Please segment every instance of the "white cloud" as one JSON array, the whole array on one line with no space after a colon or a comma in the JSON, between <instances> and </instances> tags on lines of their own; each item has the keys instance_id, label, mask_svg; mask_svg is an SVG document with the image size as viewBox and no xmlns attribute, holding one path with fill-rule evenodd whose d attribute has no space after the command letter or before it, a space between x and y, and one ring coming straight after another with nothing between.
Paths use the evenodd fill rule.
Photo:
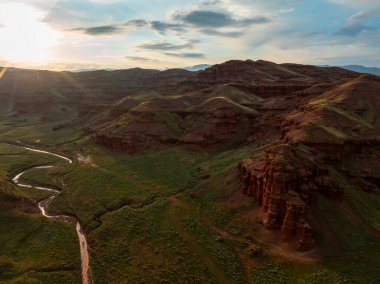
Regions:
<instances>
[{"instance_id":1,"label":"white cloud","mask_svg":"<svg viewBox=\"0 0 380 284\"><path fill-rule=\"evenodd\" d=\"M370 8L379 8L379 1L377 0L327 0L330 2L347 6L349 6L361 9Z\"/></svg>"},{"instance_id":2,"label":"white cloud","mask_svg":"<svg viewBox=\"0 0 380 284\"><path fill-rule=\"evenodd\" d=\"M307 0L191 0L187 1L161 0L152 1L128 0L0 0L0 3L8 3L21 2L28 5L32 5L44 15L45 23L59 31L79 28L83 31L91 27L90 32L94 33L94 27L106 33L106 27L119 27L124 33L112 33L103 37L90 36L80 33L64 33L53 51L57 59L54 66L74 66L73 61L88 66L121 66L138 63L131 62L131 58L155 58L138 62L143 67L179 67L203 62L216 63L235 58L240 59L265 59L280 62L292 62L322 64L370 63L380 65L379 51L380 41L380 22L376 23L376 19L380 14L379 0L333 0L313 1L313 12L308 6L311 1ZM192 11L209 11L226 14L226 25L205 28L173 18L173 14L187 15ZM165 56L162 51L156 49L144 50L135 48L149 42L167 42L169 47L190 39L199 39L198 43L185 51L177 51L178 55L183 55L181 59ZM270 19L264 23L251 25L237 24L258 16ZM129 26L125 23L138 19L144 22L144 26ZM206 58L184 58L204 54ZM232 27L227 22L236 23Z\"/></svg>"}]
</instances>

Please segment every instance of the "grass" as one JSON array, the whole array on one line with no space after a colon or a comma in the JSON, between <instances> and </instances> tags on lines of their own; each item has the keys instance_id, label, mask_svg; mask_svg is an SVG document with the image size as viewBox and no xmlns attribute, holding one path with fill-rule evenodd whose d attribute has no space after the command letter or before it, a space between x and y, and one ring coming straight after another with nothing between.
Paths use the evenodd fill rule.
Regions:
<instances>
[{"instance_id":1,"label":"grass","mask_svg":"<svg viewBox=\"0 0 380 284\"><path fill-rule=\"evenodd\" d=\"M8 175L19 171L33 164L37 165L54 162L54 158L44 155L32 153L17 147L0 144L0 153L1 157L0 164L0 200L2 207L0 214L0 266L0 283L63 283L59 281L71 283L80 283L80 258L75 227L71 224L55 222L42 217L37 213L35 202L46 197L46 193L32 189L19 188L12 184Z\"/></svg>"},{"instance_id":2,"label":"grass","mask_svg":"<svg viewBox=\"0 0 380 284\"><path fill-rule=\"evenodd\" d=\"M31 152L20 147L12 146L0 143L0 178L4 181L10 181L13 176L17 173L34 165L43 165L55 163L60 162L57 158L51 156L38 154ZM50 194L33 188L27 189L20 187L16 187L12 189L13 193L30 200L36 202L45 198ZM43 183L43 180L36 180L29 180L33 182L31 183L39 184ZM46 184L50 184L50 182L47 179ZM43 171L36 171L37 172L43 173Z\"/></svg>"},{"instance_id":3,"label":"grass","mask_svg":"<svg viewBox=\"0 0 380 284\"><path fill-rule=\"evenodd\" d=\"M47 169L33 169L26 172L23 176L23 181L24 181L30 184L47 185L45 186L55 187L59 189L63 187L64 187L63 179L61 177L67 173L68 173L68 170L66 169L67 165L62 165Z\"/></svg>"},{"instance_id":4,"label":"grass","mask_svg":"<svg viewBox=\"0 0 380 284\"><path fill-rule=\"evenodd\" d=\"M239 283L244 282L244 277L239 257L231 244L228 240L221 242L216 241L217 234L213 231L211 229L202 215L198 207L188 199L181 198L177 198L173 203L168 213L168 219L174 224L178 231L186 240L207 266L219 283Z\"/></svg>"},{"instance_id":5,"label":"grass","mask_svg":"<svg viewBox=\"0 0 380 284\"><path fill-rule=\"evenodd\" d=\"M283 260L266 263L261 264L253 269L251 273L251 283L256 284L262 284L273 283L278 284L287 283L291 284L292 283L307 284L312 283L319 284L326 283L331 284L346 283L350 283L349 279L339 274L334 271L319 265L314 265L291 263Z\"/></svg>"},{"instance_id":6,"label":"grass","mask_svg":"<svg viewBox=\"0 0 380 284\"><path fill-rule=\"evenodd\" d=\"M137 207L150 203L152 199L162 196L169 196L178 192L188 185L196 181L195 168L199 160L203 159L202 155L193 155L178 149L173 149L133 156L126 156L113 153L102 147L90 145L86 154L93 157L93 164L86 164L74 163L69 172L60 177L66 185L61 194L52 204L52 208L58 211L76 215L88 229L93 229L100 225L98 218L109 211L114 210L126 205Z\"/></svg>"},{"instance_id":7,"label":"grass","mask_svg":"<svg viewBox=\"0 0 380 284\"><path fill-rule=\"evenodd\" d=\"M223 172L236 166L241 160L249 158L257 158L264 154L265 147L255 148L257 147L248 146L246 147L242 147L237 149L225 151L214 156L208 161L211 175L217 175Z\"/></svg>"},{"instance_id":8,"label":"grass","mask_svg":"<svg viewBox=\"0 0 380 284\"><path fill-rule=\"evenodd\" d=\"M351 189L349 193L348 200L352 203L354 207L367 222L377 230L380 231L380 197L377 195L373 195L363 192L359 190Z\"/></svg>"},{"instance_id":9,"label":"grass","mask_svg":"<svg viewBox=\"0 0 380 284\"><path fill-rule=\"evenodd\" d=\"M201 106L203 106L207 105L212 106L215 101L216 101L216 103L220 102L224 102L225 105L229 107L234 107L244 113L251 114L257 114L257 111L253 109L240 104L235 102L232 100L228 98L220 96L215 96L217 97L213 97L209 98L203 102L202 102ZM221 107L221 109L224 109L224 107Z\"/></svg>"},{"instance_id":10,"label":"grass","mask_svg":"<svg viewBox=\"0 0 380 284\"><path fill-rule=\"evenodd\" d=\"M332 126L328 126L321 124L316 125L333 137L337 138L338 139L344 139L348 137L345 133L338 129Z\"/></svg>"},{"instance_id":11,"label":"grass","mask_svg":"<svg viewBox=\"0 0 380 284\"><path fill-rule=\"evenodd\" d=\"M181 118L177 115L173 113L167 112L157 112L159 113L155 113L155 115L159 120L163 120L167 126L171 131L177 135L182 135L183 131L181 127L180 126Z\"/></svg>"},{"instance_id":12,"label":"grass","mask_svg":"<svg viewBox=\"0 0 380 284\"><path fill-rule=\"evenodd\" d=\"M79 247L74 224L51 221L41 216L37 209L36 202L47 197L49 194L40 190L18 187L10 182L12 175L32 166L51 164L62 165L62 161L56 157L32 152L15 146L0 144L0 198L2 209L0 213L0 277L0 283L81 283ZM78 131L70 128L59 131L52 130L55 126L63 124L75 117L76 113L70 110L66 111L59 110L55 115L55 120L48 123L42 122L39 116L29 117L21 120L15 116L9 116L0 120L0 130L2 134L2 141L14 143L19 142L29 144L40 144L39 148L48 149L49 145L62 143L82 134ZM43 169L28 172L36 184L52 184L51 180Z\"/></svg>"},{"instance_id":13,"label":"grass","mask_svg":"<svg viewBox=\"0 0 380 284\"><path fill-rule=\"evenodd\" d=\"M374 127L364 119L360 116L354 113L335 106L333 105L326 105L325 104L324 109L338 114L342 116L347 119L348 119L357 124L366 127L364 128L374 129Z\"/></svg>"},{"instance_id":14,"label":"grass","mask_svg":"<svg viewBox=\"0 0 380 284\"><path fill-rule=\"evenodd\" d=\"M313 226L318 244L322 253L322 262L313 264L300 264L279 259L266 251L266 246L262 247L263 253L253 259L249 255L249 246L260 244L252 221L245 217L252 208L251 200L246 199L233 205L229 203L240 189L239 175L236 169L237 164L241 159L261 157L266 147L259 148L254 145L216 153L193 152L178 148L143 153L131 156L115 152L94 144L91 139L75 129L51 130L52 124L43 124L36 118L20 121L15 118L0 121L0 131L7 131L4 139L11 141L19 140L24 130L29 133L20 140L29 144L42 137L44 149L52 149L53 143L60 146L55 150L76 158L78 153L92 158L87 164L76 160L70 165L54 157L30 152L17 147L0 144L0 203L5 206L0 215L0 283L80 283L79 251L74 225L50 221L37 214L35 202L45 197L41 192L31 189L17 188L9 182L13 174L32 165L55 164L54 168L47 170L31 170L23 176L28 182L53 185L61 188L62 192L51 205L51 210L74 214L81 220L89 242L92 268L95 283L341 283L346 282L375 283L380 281L376 264L380 253L378 243L367 229L356 223L334 202L318 195L315 209L319 217ZM343 175L331 169L330 174L341 184L347 186L347 201L368 225L379 229L379 198L350 188ZM162 112L162 118L171 123L175 118ZM221 242L216 239L222 230L228 235ZM300 149L307 153L310 149L300 144ZM170 127L176 132L176 124Z\"/></svg>"},{"instance_id":15,"label":"grass","mask_svg":"<svg viewBox=\"0 0 380 284\"><path fill-rule=\"evenodd\" d=\"M349 279L354 282L358 282L375 283L379 281L378 267L367 264L377 262L378 256L380 252L377 239L372 236L365 227L360 224L355 223L348 214L345 214L344 210L338 208L334 202L323 197L320 197L317 204L320 215L320 220L323 224L315 224L316 235L318 236L318 242L323 254L323 259L322 264L334 271L342 277ZM322 225L324 229L329 228L329 232L321 232Z\"/></svg>"},{"instance_id":16,"label":"grass","mask_svg":"<svg viewBox=\"0 0 380 284\"><path fill-rule=\"evenodd\" d=\"M170 206L170 200L162 199L155 203L142 209L134 209L126 207L108 214L102 217L103 225L90 234L91 247L94 253L94 264L93 269L95 281L102 283L126 282L131 283L189 283L193 282L212 283L216 282L206 266L188 244L181 234L168 220L166 213Z\"/></svg>"},{"instance_id":17,"label":"grass","mask_svg":"<svg viewBox=\"0 0 380 284\"><path fill-rule=\"evenodd\" d=\"M353 187L346 177L339 172L333 168L329 168L330 175L332 175L338 183L342 185L345 191L345 195L348 201L353 207L361 216L364 219L374 228L380 232L380 197L375 194L369 194Z\"/></svg>"},{"instance_id":18,"label":"grass","mask_svg":"<svg viewBox=\"0 0 380 284\"><path fill-rule=\"evenodd\" d=\"M77 116L77 112L73 109L69 108L65 108L64 110L60 109L54 111L51 115L55 119L49 119L49 122L44 122L42 117L39 115L30 116L22 119L19 118L19 115L11 114L4 118L0 119L0 130L2 133L1 141L9 141L13 143L17 141L27 144L46 145L51 146L67 142L78 138L83 134L82 131L72 128L64 128L59 131L55 131L55 127L62 125L71 121Z\"/></svg>"},{"instance_id":19,"label":"grass","mask_svg":"<svg viewBox=\"0 0 380 284\"><path fill-rule=\"evenodd\" d=\"M183 275L182 282L186 283L190 277L206 283L217 283L213 270L222 271L223 267L234 284L241 280L242 274L235 274L240 269L238 257L231 246L226 243L220 244L215 241L215 235L202 220L189 223L194 218L192 214L185 216L186 224L178 227L176 222L168 218L173 206L167 203L167 197L182 191L199 179L199 165L208 159L204 154L189 153L179 149L172 149L132 156L123 156L110 152L106 149L84 141L81 145L66 145L66 150L75 151L80 147L82 152L93 157L93 164L82 164L76 161L73 165L62 164L50 170L34 170L25 174L25 179L32 182L57 185L64 184L63 191L51 207L57 210L76 214L83 222L88 224L87 228L94 261L93 267L95 278L100 282L110 282L118 280L133 281L153 281L171 282L178 278L177 274L171 273L170 266L177 267L181 271L187 271ZM151 248L160 251L150 260L151 272L149 276L142 272L139 252L151 253L137 243L148 246L151 241ZM218 171L225 165L231 166L236 162L228 154L215 159L213 171ZM125 268L108 271L111 263L115 267L122 265L130 266L131 270ZM123 246L123 239L129 237L131 245ZM206 256L206 261L198 263L197 259L201 255ZM212 269L207 261L209 257L214 265ZM50 163L54 161L42 160L38 163ZM47 156L39 159L52 159ZM131 261L137 264L131 265ZM126 228L130 228L127 233Z\"/></svg>"},{"instance_id":20,"label":"grass","mask_svg":"<svg viewBox=\"0 0 380 284\"><path fill-rule=\"evenodd\" d=\"M14 280L24 282L18 279L23 279L27 282L32 280L39 281L43 281L50 273L54 273L62 280L73 280L73 283L80 283L80 261L77 238L74 226L71 224L58 223L47 220L37 215L32 216L11 210L7 212L0 212L0 241L2 245L0 249L0 281L12 282Z\"/></svg>"},{"instance_id":21,"label":"grass","mask_svg":"<svg viewBox=\"0 0 380 284\"><path fill-rule=\"evenodd\" d=\"M312 225L318 245L322 253L322 260L314 264L299 264L286 261L279 261L279 257L265 253L255 259L256 264L250 269L251 283L374 283L378 283L379 277L377 266L372 264L377 262L379 252L378 239L371 234L363 224L354 221L337 202L318 195L315 208L316 222ZM197 197L196 201L204 215L208 217L217 226L229 232L236 238L243 238L248 234L254 241L257 236L251 224L245 222L244 214L252 208L251 204L242 202L238 207L230 206L225 202L235 192L239 190L240 184L237 180L233 169L214 176L198 187L194 192ZM347 195L348 200L367 223L375 227L377 223L379 210L378 198L356 190Z\"/></svg>"}]
</instances>

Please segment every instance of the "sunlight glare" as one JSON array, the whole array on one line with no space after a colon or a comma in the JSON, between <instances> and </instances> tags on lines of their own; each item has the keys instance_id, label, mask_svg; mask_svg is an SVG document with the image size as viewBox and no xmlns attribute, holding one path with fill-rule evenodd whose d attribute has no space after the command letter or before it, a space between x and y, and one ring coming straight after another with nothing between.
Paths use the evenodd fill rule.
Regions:
<instances>
[{"instance_id":1,"label":"sunlight glare","mask_svg":"<svg viewBox=\"0 0 380 284\"><path fill-rule=\"evenodd\" d=\"M2 79L2 78L6 72L7 71L7 67L3 67L0 71L0 79Z\"/></svg>"},{"instance_id":2,"label":"sunlight glare","mask_svg":"<svg viewBox=\"0 0 380 284\"><path fill-rule=\"evenodd\" d=\"M13 3L9 3L0 4L0 59L1 59L13 62L30 62L35 63L47 61L50 57L50 48L56 44L59 38L59 33L51 28L48 24L43 22L43 13L42 13L34 8L25 4Z\"/></svg>"}]
</instances>

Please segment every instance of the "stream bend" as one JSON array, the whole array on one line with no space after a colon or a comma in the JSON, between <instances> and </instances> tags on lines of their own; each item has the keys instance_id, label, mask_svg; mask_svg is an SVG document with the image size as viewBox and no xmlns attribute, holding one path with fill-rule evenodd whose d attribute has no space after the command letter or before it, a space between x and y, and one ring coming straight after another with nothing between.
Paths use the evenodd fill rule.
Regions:
<instances>
[{"instance_id":1,"label":"stream bend","mask_svg":"<svg viewBox=\"0 0 380 284\"><path fill-rule=\"evenodd\" d=\"M52 215L48 213L48 208L51 201L57 197L61 193L58 190L51 188L43 186L36 186L19 181L25 173L32 170L37 169L49 169L54 167L54 165L48 165L46 166L38 166L30 168L19 173L14 176L12 180L15 184L21 187L28 188L34 188L51 193L50 196L42 200L37 204L40 211L43 216L50 219L61 220L76 223L76 231L78 236L80 248L81 261L82 283L85 284L91 284L92 282L90 265L89 260L88 245L87 240L79 221L76 217L71 216L67 215ZM67 157L50 152L32 148L15 145L7 144L13 146L21 147L29 151L40 153L57 157L71 164L74 162Z\"/></svg>"}]
</instances>

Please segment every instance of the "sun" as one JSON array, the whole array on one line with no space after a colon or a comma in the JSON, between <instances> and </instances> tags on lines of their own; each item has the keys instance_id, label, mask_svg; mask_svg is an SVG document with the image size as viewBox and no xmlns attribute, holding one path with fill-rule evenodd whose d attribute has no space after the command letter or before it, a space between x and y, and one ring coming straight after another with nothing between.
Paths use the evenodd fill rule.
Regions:
<instances>
[{"instance_id":1,"label":"sun","mask_svg":"<svg viewBox=\"0 0 380 284\"><path fill-rule=\"evenodd\" d=\"M43 13L32 7L25 4L13 3L9 3L0 4L0 59L11 62L22 63L40 63L48 61L51 57L51 49L57 42L59 38L59 33L51 28L47 23L43 22Z\"/></svg>"}]
</instances>

